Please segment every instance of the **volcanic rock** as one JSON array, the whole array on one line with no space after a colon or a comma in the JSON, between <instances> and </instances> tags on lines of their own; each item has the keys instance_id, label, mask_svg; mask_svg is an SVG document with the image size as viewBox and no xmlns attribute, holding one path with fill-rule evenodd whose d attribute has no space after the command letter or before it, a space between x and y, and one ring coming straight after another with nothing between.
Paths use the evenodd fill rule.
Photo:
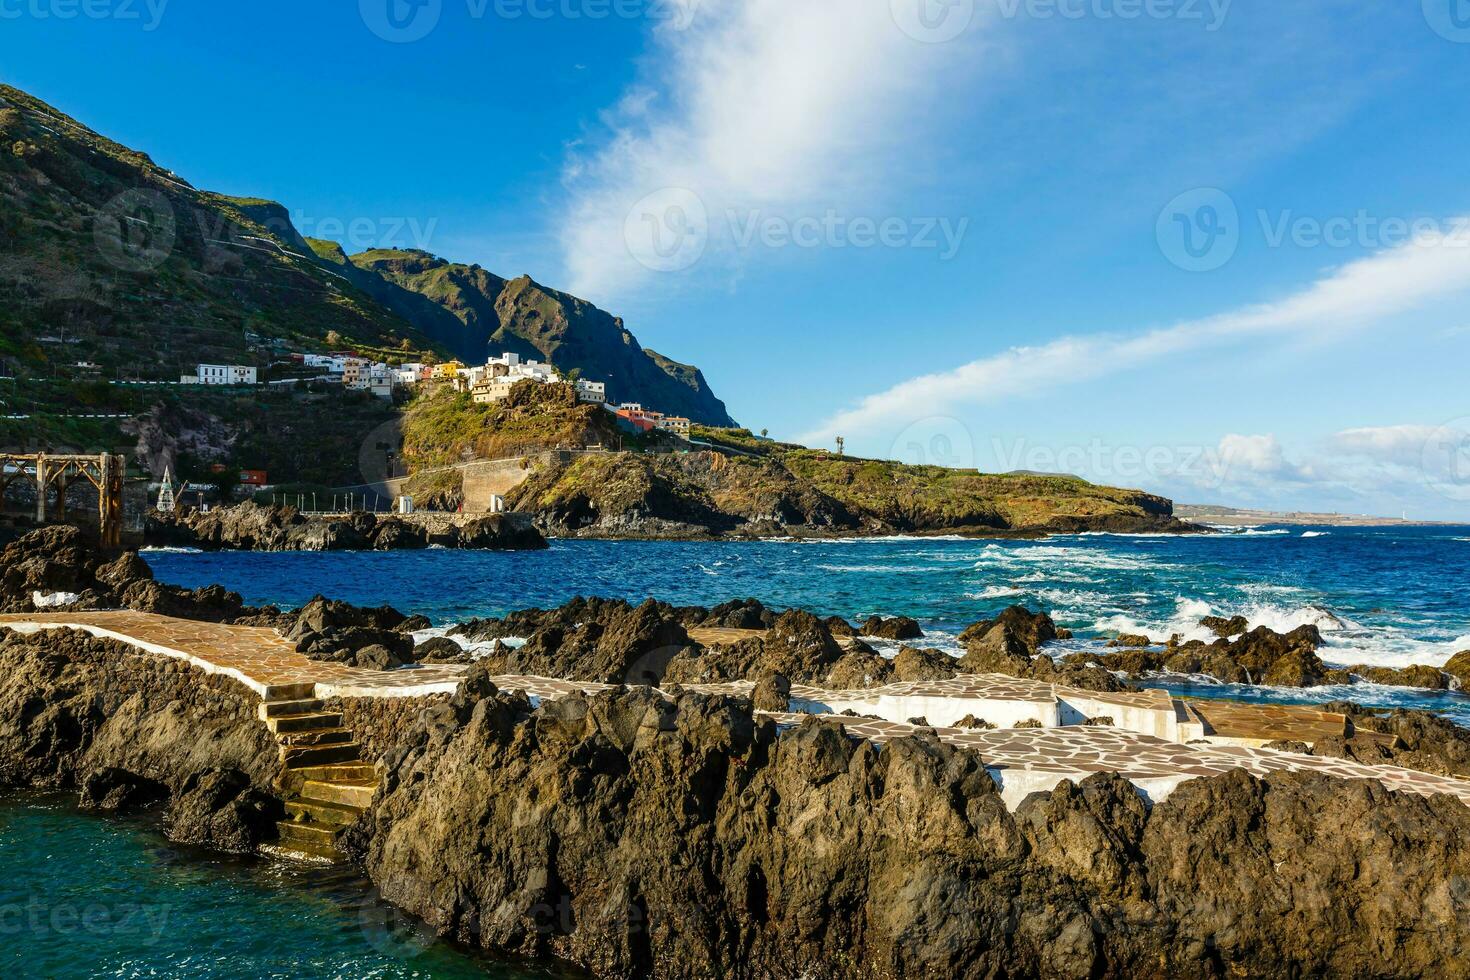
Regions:
<instances>
[{"instance_id":1,"label":"volcanic rock","mask_svg":"<svg viewBox=\"0 0 1470 980\"><path fill-rule=\"evenodd\" d=\"M752 717L749 700L684 694L669 703L647 692L621 690L546 703L528 715L525 702L496 693L472 701L387 761L383 790L344 842L387 899L458 942L492 952L562 958L603 977L744 977L1179 976L1436 975L1470 955L1470 909L1456 884L1470 875L1470 809L1451 798L1388 793L1380 785L1311 774L1278 774L1263 782L1242 771L1188 781L1151 809L1127 780L1105 773L1034 795L1009 814L979 756L922 732L878 746L846 737L838 723L811 718L784 731Z\"/></svg>"},{"instance_id":2,"label":"volcanic rock","mask_svg":"<svg viewBox=\"0 0 1470 980\"><path fill-rule=\"evenodd\" d=\"M762 677L756 684L752 694L752 703L757 710L773 712L786 712L790 710L790 698L791 682L780 674L770 673Z\"/></svg>"},{"instance_id":3,"label":"volcanic rock","mask_svg":"<svg viewBox=\"0 0 1470 980\"><path fill-rule=\"evenodd\" d=\"M1038 653L1043 645L1058 638L1056 628L1050 616L1043 612L1033 613L1022 606L1010 606L994 619L977 622L965 630L959 638L959 642L968 648L990 635L996 626L1002 626L1032 655Z\"/></svg>"},{"instance_id":4,"label":"volcanic rock","mask_svg":"<svg viewBox=\"0 0 1470 980\"><path fill-rule=\"evenodd\" d=\"M861 631L862 635L897 641L904 641L922 638L924 634L919 624L911 618L902 616L886 618L875 616L867 620Z\"/></svg>"},{"instance_id":5,"label":"volcanic rock","mask_svg":"<svg viewBox=\"0 0 1470 980\"><path fill-rule=\"evenodd\" d=\"M941 651L932 649L920 649L907 646L902 646L893 661L893 679L900 682L946 680L956 676L957 661Z\"/></svg>"},{"instance_id":6,"label":"volcanic rock","mask_svg":"<svg viewBox=\"0 0 1470 980\"><path fill-rule=\"evenodd\" d=\"M1238 615L1228 618L1213 616L1204 617L1200 621L1200 625L1208 629L1218 637L1226 639L1245 633L1249 630L1249 621L1243 616Z\"/></svg>"}]
</instances>

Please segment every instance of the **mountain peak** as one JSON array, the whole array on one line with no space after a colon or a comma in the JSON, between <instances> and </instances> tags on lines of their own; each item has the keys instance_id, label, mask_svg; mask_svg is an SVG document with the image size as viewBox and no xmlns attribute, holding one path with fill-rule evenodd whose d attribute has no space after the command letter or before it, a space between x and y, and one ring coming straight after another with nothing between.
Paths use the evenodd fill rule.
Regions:
<instances>
[{"instance_id":1,"label":"mountain peak","mask_svg":"<svg viewBox=\"0 0 1470 980\"><path fill-rule=\"evenodd\" d=\"M463 326L461 341L448 344L467 360L478 360L489 352L510 352L541 359L568 373L575 371L586 380L607 383L610 401L638 401L667 414L683 415L703 424L726 426L734 425L723 403L712 392L700 370L644 349L619 317L602 310L590 302L539 283L528 274L506 280L476 265L455 264L420 250L377 250L353 256L351 260L359 268L370 270L402 288L423 296L454 315Z\"/></svg>"}]
</instances>

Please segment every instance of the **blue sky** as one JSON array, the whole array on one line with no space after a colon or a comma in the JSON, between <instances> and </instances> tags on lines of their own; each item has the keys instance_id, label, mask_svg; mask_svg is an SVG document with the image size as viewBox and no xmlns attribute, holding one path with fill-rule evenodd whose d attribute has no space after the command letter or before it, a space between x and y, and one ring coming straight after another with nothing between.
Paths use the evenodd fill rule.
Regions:
<instances>
[{"instance_id":1,"label":"blue sky","mask_svg":"<svg viewBox=\"0 0 1470 980\"><path fill-rule=\"evenodd\" d=\"M647 347L701 365L738 420L781 437L828 444L840 434L854 453L1002 469L1065 470L1196 501L1470 520L1469 426L1470 216L1470 1L1034 0L414 0L228 4L185 0L0 0L0 75L209 189L281 199L305 231L354 248L405 244L573 291L621 315Z\"/></svg>"}]
</instances>

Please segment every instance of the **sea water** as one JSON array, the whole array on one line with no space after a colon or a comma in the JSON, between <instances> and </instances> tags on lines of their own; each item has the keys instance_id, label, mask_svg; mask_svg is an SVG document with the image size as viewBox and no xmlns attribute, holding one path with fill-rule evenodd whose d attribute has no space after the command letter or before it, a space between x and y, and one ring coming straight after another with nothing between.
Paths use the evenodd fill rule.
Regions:
<instances>
[{"instance_id":1,"label":"sea water","mask_svg":"<svg viewBox=\"0 0 1470 980\"><path fill-rule=\"evenodd\" d=\"M439 942L381 900L361 878L343 870L263 858L235 858L170 843L159 833L157 817L105 818L77 812L74 794L0 794L0 976L8 978L155 977L222 978L479 978L483 980L552 980L574 976L551 967L491 961Z\"/></svg>"},{"instance_id":2,"label":"sea water","mask_svg":"<svg viewBox=\"0 0 1470 980\"><path fill-rule=\"evenodd\" d=\"M1316 528L1269 526L1198 536L1073 535L1030 541L898 537L870 539L728 542L622 542L558 540L547 551L506 553L439 550L380 553L146 553L160 580L191 587L219 582L253 603L297 607L319 594L367 605L389 603L406 612L425 614L440 626L517 609L556 606L577 595L618 597L637 602L650 596L679 605L710 605L751 596L777 608L794 606L858 621L872 615L909 615L920 621L927 634L922 644L958 654L957 636L970 624L1015 603L1045 610L1077 636L1051 652L1098 648L1118 632L1214 639L1198 622L1204 615L1244 615L1252 623L1283 631L1309 623L1321 628L1326 642L1319 655L1332 666L1441 666L1456 652L1470 648L1470 527ZM1369 685L1298 690L1230 687L1197 677L1163 676L1149 682L1196 694L1304 704L1349 695L1367 705L1424 707L1470 725L1470 696Z\"/></svg>"}]
</instances>

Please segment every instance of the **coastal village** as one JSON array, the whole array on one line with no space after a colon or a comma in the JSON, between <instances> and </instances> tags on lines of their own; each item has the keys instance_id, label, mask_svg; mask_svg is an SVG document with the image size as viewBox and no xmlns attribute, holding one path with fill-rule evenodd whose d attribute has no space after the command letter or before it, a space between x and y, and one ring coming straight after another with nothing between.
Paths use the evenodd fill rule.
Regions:
<instances>
[{"instance_id":1,"label":"coastal village","mask_svg":"<svg viewBox=\"0 0 1470 980\"><path fill-rule=\"evenodd\" d=\"M350 351L324 353L291 353L283 366L298 369L265 383L257 366L200 363L193 373L182 375L180 385L242 386L314 380L340 384L349 390L362 391L389 402L401 394L411 394L424 385L448 384L461 393L468 393L476 404L489 404L507 400L514 385L524 382L547 384L572 383L579 401L604 407L631 428L643 432L657 430L688 438L692 427L691 419L657 411L637 402L609 403L606 383L564 377L550 364L509 352L489 356L483 365L467 365L455 359L447 362L414 361L395 364L373 360Z\"/></svg>"}]
</instances>

